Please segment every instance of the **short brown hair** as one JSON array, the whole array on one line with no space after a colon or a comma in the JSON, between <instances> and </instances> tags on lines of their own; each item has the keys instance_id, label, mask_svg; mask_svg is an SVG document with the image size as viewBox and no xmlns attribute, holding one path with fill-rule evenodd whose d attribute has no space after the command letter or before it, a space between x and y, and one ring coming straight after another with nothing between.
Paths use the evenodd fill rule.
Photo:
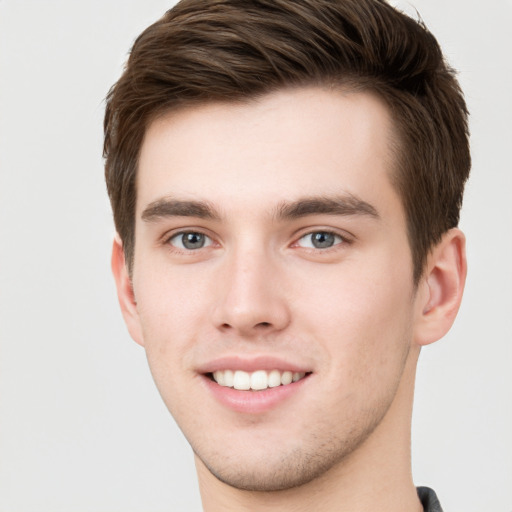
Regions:
<instances>
[{"instance_id":1,"label":"short brown hair","mask_svg":"<svg viewBox=\"0 0 512 512\"><path fill-rule=\"evenodd\" d=\"M134 43L124 73L108 93L106 101L104 152L106 181L117 231L122 239L128 268L132 270L135 236L136 177L138 158L146 129L155 117L170 110L203 103L243 101L285 88L307 86L335 87L339 85L375 93L388 105L395 125L397 166L392 179L404 206L413 261L415 283L419 280L429 251L441 238L444 232L458 224L464 185L469 173L470 163L466 106L454 72L445 62L437 41L422 23L414 20L380 0L183 0L140 35Z\"/></svg>"}]
</instances>

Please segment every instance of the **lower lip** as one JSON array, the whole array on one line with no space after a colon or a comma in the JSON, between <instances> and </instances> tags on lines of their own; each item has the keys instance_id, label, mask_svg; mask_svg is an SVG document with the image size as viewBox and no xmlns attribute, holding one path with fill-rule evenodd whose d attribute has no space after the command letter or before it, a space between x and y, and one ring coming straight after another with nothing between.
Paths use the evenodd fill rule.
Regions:
<instances>
[{"instance_id":1,"label":"lower lip","mask_svg":"<svg viewBox=\"0 0 512 512\"><path fill-rule=\"evenodd\" d=\"M259 391L248 391L238 390L229 387L221 386L207 376L203 376L203 380L208 389L221 404L236 412L254 414L262 413L272 409L291 397L300 391L306 382L310 379L311 375L307 376L297 381L287 385L283 385Z\"/></svg>"}]
</instances>

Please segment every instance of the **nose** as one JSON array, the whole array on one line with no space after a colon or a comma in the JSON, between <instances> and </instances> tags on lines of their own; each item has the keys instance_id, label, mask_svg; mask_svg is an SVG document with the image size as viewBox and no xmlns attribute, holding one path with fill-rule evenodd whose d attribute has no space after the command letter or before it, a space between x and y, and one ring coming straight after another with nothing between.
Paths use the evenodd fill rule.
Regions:
<instances>
[{"instance_id":1,"label":"nose","mask_svg":"<svg viewBox=\"0 0 512 512\"><path fill-rule=\"evenodd\" d=\"M283 284L282 273L277 264L263 251L240 251L226 261L222 275L222 283L217 283L217 300L213 317L215 325L220 331L231 332L239 336L248 338L260 336L280 331L286 328L290 321L290 313Z\"/></svg>"}]
</instances>

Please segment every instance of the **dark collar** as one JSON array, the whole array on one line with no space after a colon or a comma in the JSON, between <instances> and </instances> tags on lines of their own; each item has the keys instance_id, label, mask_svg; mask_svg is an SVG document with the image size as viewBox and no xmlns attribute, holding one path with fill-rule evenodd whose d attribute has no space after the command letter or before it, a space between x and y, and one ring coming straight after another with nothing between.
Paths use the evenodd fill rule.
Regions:
<instances>
[{"instance_id":1,"label":"dark collar","mask_svg":"<svg viewBox=\"0 0 512 512\"><path fill-rule=\"evenodd\" d=\"M427 487L418 487L417 490L419 498L424 508L424 512L443 512L442 508L437 497L435 492L431 489Z\"/></svg>"}]
</instances>

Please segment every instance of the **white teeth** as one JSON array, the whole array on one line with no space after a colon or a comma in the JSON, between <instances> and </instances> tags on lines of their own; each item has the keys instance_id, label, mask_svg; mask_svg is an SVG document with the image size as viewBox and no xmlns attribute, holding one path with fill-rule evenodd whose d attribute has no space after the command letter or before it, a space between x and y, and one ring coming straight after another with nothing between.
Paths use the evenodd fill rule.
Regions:
<instances>
[{"instance_id":1,"label":"white teeth","mask_svg":"<svg viewBox=\"0 0 512 512\"><path fill-rule=\"evenodd\" d=\"M269 372L264 370L260 370L250 373L239 370L221 370L213 372L213 378L219 385L227 387L232 387L238 390L262 390L275 387L282 385L287 385L297 381L305 377L305 372L297 372L273 370Z\"/></svg>"},{"instance_id":2,"label":"white teeth","mask_svg":"<svg viewBox=\"0 0 512 512\"><path fill-rule=\"evenodd\" d=\"M281 376L280 372L276 370L273 370L269 373L268 378L268 386L271 387L276 387L281 385Z\"/></svg>"},{"instance_id":3,"label":"white teeth","mask_svg":"<svg viewBox=\"0 0 512 512\"><path fill-rule=\"evenodd\" d=\"M293 378L293 375L291 371L284 371L281 377L281 384L283 385L287 385L291 383Z\"/></svg>"},{"instance_id":4,"label":"white teeth","mask_svg":"<svg viewBox=\"0 0 512 512\"><path fill-rule=\"evenodd\" d=\"M266 371L260 370L262 371L257 371L252 373L250 377L250 385L251 389L256 390L262 390L268 388L268 377Z\"/></svg>"},{"instance_id":5,"label":"white teeth","mask_svg":"<svg viewBox=\"0 0 512 512\"><path fill-rule=\"evenodd\" d=\"M217 371L213 373L213 377L216 382L220 385L222 386L226 385L224 383L225 381L224 376L225 372Z\"/></svg>"},{"instance_id":6,"label":"white teeth","mask_svg":"<svg viewBox=\"0 0 512 512\"><path fill-rule=\"evenodd\" d=\"M249 390L251 387L251 379L250 374L244 371L235 371L234 378L233 387L238 390Z\"/></svg>"},{"instance_id":7,"label":"white teeth","mask_svg":"<svg viewBox=\"0 0 512 512\"><path fill-rule=\"evenodd\" d=\"M229 387L233 387L234 385L234 372L230 370L226 370L224 373L224 384L222 385Z\"/></svg>"}]
</instances>

